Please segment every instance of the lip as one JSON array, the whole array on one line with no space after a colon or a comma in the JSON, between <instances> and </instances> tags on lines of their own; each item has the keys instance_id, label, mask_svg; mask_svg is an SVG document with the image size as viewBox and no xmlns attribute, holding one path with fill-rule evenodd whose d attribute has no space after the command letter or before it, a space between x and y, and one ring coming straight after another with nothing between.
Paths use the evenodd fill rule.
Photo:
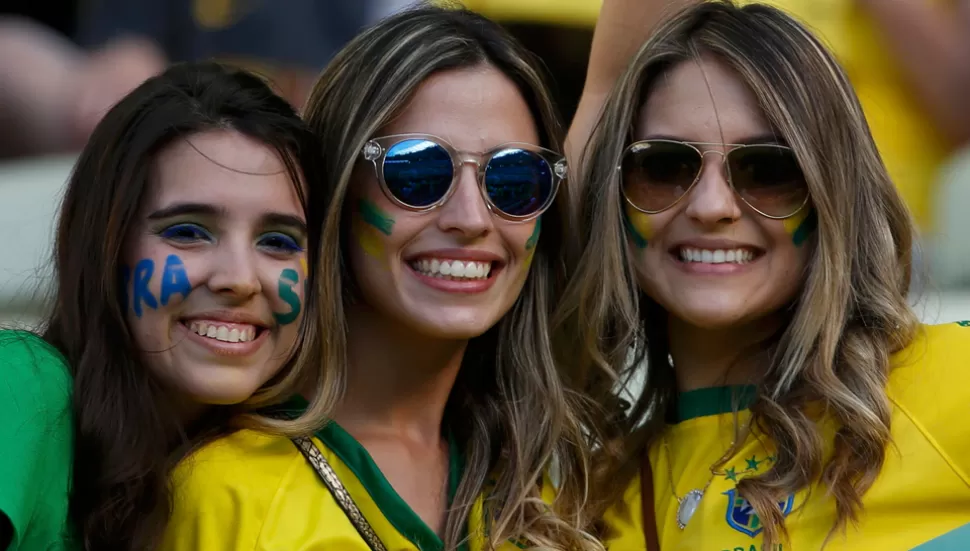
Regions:
<instances>
[{"instance_id":1,"label":"lip","mask_svg":"<svg viewBox=\"0 0 970 551\"><path fill-rule=\"evenodd\" d=\"M255 353L264 345L268 338L270 331L264 327L259 331L255 339L251 341L234 343L221 341L214 339L202 336L195 332L190 330L187 324L180 319L175 325L176 331L182 333L183 337L192 342L197 344L218 356L239 357L249 356ZM206 317L196 319L211 319L214 321L224 321Z\"/></svg>"}]
</instances>

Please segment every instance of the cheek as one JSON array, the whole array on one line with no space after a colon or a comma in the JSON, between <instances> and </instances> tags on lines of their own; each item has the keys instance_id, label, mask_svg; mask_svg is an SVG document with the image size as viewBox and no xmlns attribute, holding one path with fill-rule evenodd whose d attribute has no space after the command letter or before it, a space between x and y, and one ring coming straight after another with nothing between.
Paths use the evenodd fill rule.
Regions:
<instances>
[{"instance_id":1,"label":"cheek","mask_svg":"<svg viewBox=\"0 0 970 551\"><path fill-rule=\"evenodd\" d=\"M391 215L370 199L363 198L355 201L354 209L352 215L351 234L356 247L366 256L376 261L383 266L387 267L388 240L394 233L394 228L396 221Z\"/></svg>"},{"instance_id":2,"label":"cheek","mask_svg":"<svg viewBox=\"0 0 970 551\"><path fill-rule=\"evenodd\" d=\"M817 215L813 208L805 208L801 211L793 216L783 220L783 224L785 231L790 241L795 247L802 248L814 233L817 227Z\"/></svg>"},{"instance_id":3,"label":"cheek","mask_svg":"<svg viewBox=\"0 0 970 551\"><path fill-rule=\"evenodd\" d=\"M126 313L139 319L148 312L175 305L185 300L192 291L193 287L187 268L181 257L173 253L160 258L142 258L129 265L122 266L121 281L124 300L122 305Z\"/></svg>"},{"instance_id":4,"label":"cheek","mask_svg":"<svg viewBox=\"0 0 970 551\"><path fill-rule=\"evenodd\" d=\"M641 250L645 249L648 245L654 234L652 217L634 208L626 202L624 202L624 225L629 241L636 249Z\"/></svg>"},{"instance_id":5,"label":"cheek","mask_svg":"<svg viewBox=\"0 0 970 551\"><path fill-rule=\"evenodd\" d=\"M301 271L294 268L284 268L279 272L275 287L275 302L279 303L273 314L275 321L282 326L291 325L299 320L304 309L303 305L306 295L307 280L306 275L306 259L301 257L300 262Z\"/></svg>"},{"instance_id":6,"label":"cheek","mask_svg":"<svg viewBox=\"0 0 970 551\"><path fill-rule=\"evenodd\" d=\"M534 221L532 230L528 237L524 243L524 249L525 259L524 264L526 270L530 267L535 254L541 233L542 223L542 217L540 216Z\"/></svg>"}]
</instances>

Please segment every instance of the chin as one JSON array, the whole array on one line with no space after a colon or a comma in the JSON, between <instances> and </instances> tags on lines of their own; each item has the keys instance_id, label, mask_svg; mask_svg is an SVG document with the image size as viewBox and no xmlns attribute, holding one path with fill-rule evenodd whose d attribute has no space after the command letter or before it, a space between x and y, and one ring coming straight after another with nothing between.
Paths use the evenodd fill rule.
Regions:
<instances>
[{"instance_id":1,"label":"chin","mask_svg":"<svg viewBox=\"0 0 970 551\"><path fill-rule=\"evenodd\" d=\"M481 336L498 322L487 322L487 316L466 315L458 316L447 316L443 310L441 316L437 316L433 319L414 319L410 322L418 328L421 333L428 337L446 340L466 340Z\"/></svg>"}]
</instances>

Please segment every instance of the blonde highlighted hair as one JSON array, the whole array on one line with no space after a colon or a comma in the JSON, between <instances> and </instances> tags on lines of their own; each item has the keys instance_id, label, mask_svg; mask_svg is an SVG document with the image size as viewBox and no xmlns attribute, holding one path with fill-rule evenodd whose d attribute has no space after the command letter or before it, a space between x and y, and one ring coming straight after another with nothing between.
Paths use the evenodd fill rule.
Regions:
<instances>
[{"instance_id":1,"label":"blonde highlighted hair","mask_svg":"<svg viewBox=\"0 0 970 551\"><path fill-rule=\"evenodd\" d=\"M511 539L551 549L597 549L601 547L585 533L586 449L577 395L561 382L551 350L548 322L555 301L565 286L565 267L561 259L569 202L564 185L554 205L543 214L541 234L524 289L510 311L487 333L471 340L445 412L445 427L462 444L466 465L454 502L446 515L445 548L457 548L474 501L488 484L484 513L493 547ZM325 204L326 218L315 234L322 246L312 268L316 284L308 299L323 305L317 312L317 336L308 336L297 363L322 367L315 380L299 380L296 374L288 383L318 390L305 414L294 421L258 420L263 429L292 434L308 433L326 423L341 395L347 367L347 303L354 298L354 281L346 255L349 217L346 201L356 171L368 168L359 162L362 147L403 110L419 86L434 73L486 65L500 71L517 86L533 115L542 147L561 151L562 127L535 59L496 24L470 11L423 5L392 16L361 33L338 54L317 80L304 111L309 126L321 141L323 180L311 183L311 200ZM558 496L551 509L541 500L541 481L554 461L559 475Z\"/></svg>"},{"instance_id":2,"label":"blonde highlighted hair","mask_svg":"<svg viewBox=\"0 0 970 551\"><path fill-rule=\"evenodd\" d=\"M837 518L833 533L858 517L864 495L881 469L890 440L890 403L885 391L890 354L910 343L919 323L907 303L913 241L913 224L881 161L858 100L843 70L816 37L784 12L758 3L740 7L729 1L709 1L685 9L662 24L639 52L614 88L585 153L578 204L583 252L554 322L561 359L572 367L576 378L587 381L586 391L607 409L591 427L601 445L592 478L591 514L599 514L616 500L640 467L645 450L664 430L664 414L676 399L675 381L667 361L666 312L637 287L622 224L621 183L617 168L623 150L634 138L634 125L654 81L678 64L710 56L732 68L752 90L772 127L794 150L807 181L818 222L804 284L791 309L788 323L765 344L771 361L758 387L750 429L770 437L777 447L777 463L765 474L739 481L737 490L754 506L764 525L765 544L778 543L788 536L777 502L788 494L822 483L835 499ZM820 421L807 406L818 405L837 425L832 454L826 457ZM615 389L626 384L644 368L646 387L628 410Z\"/></svg>"}]
</instances>

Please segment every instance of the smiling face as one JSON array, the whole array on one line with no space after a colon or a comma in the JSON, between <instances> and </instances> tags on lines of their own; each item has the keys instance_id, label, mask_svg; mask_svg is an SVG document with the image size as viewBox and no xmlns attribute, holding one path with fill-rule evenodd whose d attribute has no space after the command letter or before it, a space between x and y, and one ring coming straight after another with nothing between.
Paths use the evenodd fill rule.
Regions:
<instances>
[{"instance_id":1,"label":"smiling face","mask_svg":"<svg viewBox=\"0 0 970 551\"><path fill-rule=\"evenodd\" d=\"M721 154L730 149L717 145L698 146L704 154L704 165L697 182L686 196L670 208L657 214L647 215L625 204L630 248L641 288L675 317L697 327L724 328L761 319L791 301L799 291L812 243L805 238L812 221L810 205L786 220L769 219L759 214L738 197L728 182ZM698 62L683 62L658 78L641 112L635 139L663 138L688 142L722 144L749 143L774 134L751 91L730 68L711 58L703 58Z\"/></svg>"},{"instance_id":2,"label":"smiling face","mask_svg":"<svg viewBox=\"0 0 970 551\"><path fill-rule=\"evenodd\" d=\"M219 129L176 140L156 156L148 195L126 248L126 264L123 269L127 321L145 364L168 388L191 404L229 404L244 401L283 367L295 345L304 303L306 220L294 185L275 151L236 132Z\"/></svg>"},{"instance_id":3,"label":"smiling face","mask_svg":"<svg viewBox=\"0 0 970 551\"><path fill-rule=\"evenodd\" d=\"M421 333L435 338L464 339L483 334L508 312L522 290L535 249L541 225L537 219L525 223L508 221L490 212L483 197L474 164L465 164L454 184L454 192L442 206L426 212L411 212L396 205L383 194L372 164L361 162L356 169L348 206L353 221L350 257L353 272L365 301L376 310ZM487 66L436 73L421 84L403 112L379 132L379 136L413 133L436 135L462 151L479 154L511 141L539 145L534 118L516 86L500 72Z\"/></svg>"}]
</instances>

